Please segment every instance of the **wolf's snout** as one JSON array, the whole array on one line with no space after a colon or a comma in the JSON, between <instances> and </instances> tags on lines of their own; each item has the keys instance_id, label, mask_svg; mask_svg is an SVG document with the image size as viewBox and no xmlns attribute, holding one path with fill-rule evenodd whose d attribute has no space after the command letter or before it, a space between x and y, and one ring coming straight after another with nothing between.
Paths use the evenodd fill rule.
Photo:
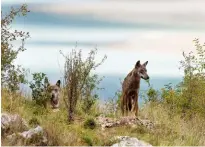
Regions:
<instances>
[{"instance_id":1,"label":"wolf's snout","mask_svg":"<svg viewBox=\"0 0 205 147\"><path fill-rule=\"evenodd\" d=\"M147 81L149 78L149 76L147 76Z\"/></svg>"},{"instance_id":2,"label":"wolf's snout","mask_svg":"<svg viewBox=\"0 0 205 147\"><path fill-rule=\"evenodd\" d=\"M52 93L51 98L54 99L55 97L54 93L53 95Z\"/></svg>"}]
</instances>

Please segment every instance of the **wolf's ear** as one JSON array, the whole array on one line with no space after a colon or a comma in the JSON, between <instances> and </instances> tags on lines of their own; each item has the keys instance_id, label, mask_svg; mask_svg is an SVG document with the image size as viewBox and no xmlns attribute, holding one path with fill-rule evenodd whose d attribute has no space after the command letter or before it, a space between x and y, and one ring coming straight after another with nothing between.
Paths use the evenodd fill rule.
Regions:
<instances>
[{"instance_id":1,"label":"wolf's ear","mask_svg":"<svg viewBox=\"0 0 205 147\"><path fill-rule=\"evenodd\" d=\"M60 87L61 81L59 79L56 84L59 88Z\"/></svg>"},{"instance_id":2,"label":"wolf's ear","mask_svg":"<svg viewBox=\"0 0 205 147\"><path fill-rule=\"evenodd\" d=\"M135 67L136 68L140 67L141 63L140 65L140 60L136 62Z\"/></svg>"},{"instance_id":3,"label":"wolf's ear","mask_svg":"<svg viewBox=\"0 0 205 147\"><path fill-rule=\"evenodd\" d=\"M143 64L146 68L146 66L148 63L148 61L147 61Z\"/></svg>"}]
</instances>

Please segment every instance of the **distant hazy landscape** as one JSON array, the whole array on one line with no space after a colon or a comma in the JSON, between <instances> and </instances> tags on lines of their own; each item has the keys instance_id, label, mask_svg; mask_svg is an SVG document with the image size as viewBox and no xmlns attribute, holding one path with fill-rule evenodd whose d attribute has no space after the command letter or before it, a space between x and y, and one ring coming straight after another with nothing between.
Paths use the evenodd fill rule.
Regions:
<instances>
[{"instance_id":1,"label":"distant hazy landscape","mask_svg":"<svg viewBox=\"0 0 205 147\"><path fill-rule=\"evenodd\" d=\"M112 75L104 74L106 75L99 74L99 77L103 77L104 75L104 78L100 84L99 85L100 88L104 88L102 90L98 90L97 94L98 92L100 99L100 100L104 101L105 100L109 100L107 99L112 98L115 96L115 92L120 91L121 91L121 83L124 79L126 75L121 74L117 75ZM171 83L172 83L173 86L177 85L182 79L181 77L164 77L154 76L150 75L150 87L151 85L154 89L159 90L162 88L164 88L164 85ZM62 75L55 73L47 73L47 75L51 83L53 84L60 78L62 82L63 80L63 79ZM146 82L142 79L141 81L141 85L140 90L141 94L147 90L149 89L148 83ZM29 88L24 86L24 91L25 91L30 94L30 92L31 92ZM142 100L142 98L140 98L140 103Z\"/></svg>"}]
</instances>

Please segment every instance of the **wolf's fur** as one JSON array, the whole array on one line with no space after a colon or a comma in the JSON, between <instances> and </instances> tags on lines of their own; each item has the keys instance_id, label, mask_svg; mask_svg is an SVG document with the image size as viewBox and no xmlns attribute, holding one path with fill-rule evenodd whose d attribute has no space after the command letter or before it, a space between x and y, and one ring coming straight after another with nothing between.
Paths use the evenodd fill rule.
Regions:
<instances>
[{"instance_id":1,"label":"wolf's fur","mask_svg":"<svg viewBox=\"0 0 205 147\"><path fill-rule=\"evenodd\" d=\"M55 85L50 85L49 87L50 101L53 109L54 108L58 108L59 106L60 92L60 86L61 82L59 79Z\"/></svg>"},{"instance_id":2,"label":"wolf's fur","mask_svg":"<svg viewBox=\"0 0 205 147\"><path fill-rule=\"evenodd\" d=\"M128 111L134 112L136 117L138 114L138 97L140 85L140 79L142 78L146 80L150 78L149 77L147 73L146 66L148 63L148 61L141 65L140 62L141 61L138 61L133 69L126 77L123 82L122 87L121 105L121 109L123 116L125 111L127 116L128 115Z\"/></svg>"}]
</instances>

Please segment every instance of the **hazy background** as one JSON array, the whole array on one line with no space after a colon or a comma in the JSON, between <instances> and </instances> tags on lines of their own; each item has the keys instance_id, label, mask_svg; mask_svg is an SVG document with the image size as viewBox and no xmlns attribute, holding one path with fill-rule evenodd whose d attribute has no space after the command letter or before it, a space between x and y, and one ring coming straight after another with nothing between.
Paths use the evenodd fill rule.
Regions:
<instances>
[{"instance_id":1,"label":"hazy background","mask_svg":"<svg viewBox=\"0 0 205 147\"><path fill-rule=\"evenodd\" d=\"M105 77L104 81L100 85L106 89L99 93L103 99L114 96L115 91L121 89L120 82L133 67L137 60L141 60L141 62L149 61L147 68L151 81L151 85L155 88L159 89L165 84L171 82L175 84L179 82L183 72L179 70L179 62L182 58L182 51L189 51L194 49L192 39L199 38L203 43L205 40L205 0L57 0L44 0L43 2L40 0L1 0L2 11L7 12L11 6L17 7L26 2L30 11L26 17L20 17L15 20L13 28L24 31L30 32L31 38L27 40L26 45L27 50L20 55L16 62L26 68L30 69L31 73L36 72L43 72L47 74L53 83L62 77L64 58L59 54L59 49L66 53L70 52L75 47L77 41L77 48L82 49L85 55L92 49L96 47L98 48L97 60L99 60L106 54L108 58L103 65L98 68L96 72ZM141 91L146 90L148 87L146 83L142 82Z\"/></svg>"}]
</instances>

